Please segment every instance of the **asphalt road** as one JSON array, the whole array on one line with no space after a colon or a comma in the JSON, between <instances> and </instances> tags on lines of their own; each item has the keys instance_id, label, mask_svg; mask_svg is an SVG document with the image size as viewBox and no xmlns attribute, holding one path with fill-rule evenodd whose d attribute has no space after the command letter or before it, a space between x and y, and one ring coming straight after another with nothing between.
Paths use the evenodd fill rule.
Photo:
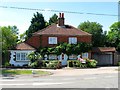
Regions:
<instances>
[{"instance_id":1,"label":"asphalt road","mask_svg":"<svg viewBox=\"0 0 120 90\"><path fill-rule=\"evenodd\" d=\"M109 73L105 74L101 73L103 74L92 74L94 75L89 74L76 76L51 76L53 75L49 76L43 76L39 77L35 75L31 76L22 76L20 79L19 76L11 77L13 76L9 77L2 77L0 80L1 81L0 86L3 88L118 88L118 73ZM23 77L25 78L22 78Z\"/></svg>"}]
</instances>

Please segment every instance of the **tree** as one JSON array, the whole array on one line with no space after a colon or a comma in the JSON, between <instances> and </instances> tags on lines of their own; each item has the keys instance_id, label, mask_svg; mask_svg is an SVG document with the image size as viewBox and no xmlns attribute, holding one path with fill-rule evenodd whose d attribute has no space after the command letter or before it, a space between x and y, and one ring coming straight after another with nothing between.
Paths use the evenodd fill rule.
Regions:
<instances>
[{"instance_id":1,"label":"tree","mask_svg":"<svg viewBox=\"0 0 120 90\"><path fill-rule=\"evenodd\" d=\"M52 23L57 23L58 21L58 17L55 13L49 20L49 25L54 24Z\"/></svg>"},{"instance_id":2,"label":"tree","mask_svg":"<svg viewBox=\"0 0 120 90\"><path fill-rule=\"evenodd\" d=\"M18 30L16 26L6 26L8 27L4 26L2 27L0 27L0 32L2 32L2 37L0 42L2 42L2 55L4 60L5 58L6 61L3 62L6 62L7 60L8 58L7 59L8 50L11 49L12 49L12 47L16 45L18 40Z\"/></svg>"},{"instance_id":3,"label":"tree","mask_svg":"<svg viewBox=\"0 0 120 90\"><path fill-rule=\"evenodd\" d=\"M47 23L44 19L43 15L42 14L37 12L36 15L35 13L31 21L31 24L26 32L26 37L28 38L32 36L32 32L33 33L46 27L47 25Z\"/></svg>"},{"instance_id":4,"label":"tree","mask_svg":"<svg viewBox=\"0 0 120 90\"><path fill-rule=\"evenodd\" d=\"M96 22L92 22L86 21L82 23L77 27L80 29L91 34L92 34L92 45L95 47L104 46L106 39L106 33L103 33L102 26L102 25Z\"/></svg>"},{"instance_id":5,"label":"tree","mask_svg":"<svg viewBox=\"0 0 120 90\"><path fill-rule=\"evenodd\" d=\"M120 22L117 22L113 23L110 27L110 31L108 32L107 39L107 46L116 47L117 50L120 51Z\"/></svg>"},{"instance_id":6,"label":"tree","mask_svg":"<svg viewBox=\"0 0 120 90\"><path fill-rule=\"evenodd\" d=\"M2 48L3 52L9 49L10 49L17 44L18 38L18 30L16 26L7 26L9 27L4 26L3 28L2 26L0 30L2 31Z\"/></svg>"}]
</instances>

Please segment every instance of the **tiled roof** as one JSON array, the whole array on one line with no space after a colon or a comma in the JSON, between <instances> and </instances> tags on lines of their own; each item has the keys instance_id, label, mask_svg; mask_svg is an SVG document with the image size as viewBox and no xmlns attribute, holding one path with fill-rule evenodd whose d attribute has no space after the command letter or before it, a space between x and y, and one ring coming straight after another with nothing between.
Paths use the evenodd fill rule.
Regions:
<instances>
[{"instance_id":1,"label":"tiled roof","mask_svg":"<svg viewBox=\"0 0 120 90\"><path fill-rule=\"evenodd\" d=\"M92 52L115 52L116 51L115 47L94 47L93 49L92 47Z\"/></svg>"},{"instance_id":2,"label":"tiled roof","mask_svg":"<svg viewBox=\"0 0 120 90\"><path fill-rule=\"evenodd\" d=\"M17 44L17 47L16 45L15 49L20 50L34 50L36 49L24 42L23 43Z\"/></svg>"},{"instance_id":3,"label":"tiled roof","mask_svg":"<svg viewBox=\"0 0 120 90\"><path fill-rule=\"evenodd\" d=\"M74 27L69 25L65 25L65 27L60 27L56 25L58 24L53 24L45 28L34 33L32 34L35 35L63 35L76 36L88 35L92 35L88 33L78 29Z\"/></svg>"}]
</instances>

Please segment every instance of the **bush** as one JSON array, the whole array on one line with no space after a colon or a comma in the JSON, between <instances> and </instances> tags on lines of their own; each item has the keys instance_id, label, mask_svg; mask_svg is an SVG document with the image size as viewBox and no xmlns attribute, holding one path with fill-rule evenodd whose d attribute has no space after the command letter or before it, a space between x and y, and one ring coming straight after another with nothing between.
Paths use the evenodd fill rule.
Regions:
<instances>
[{"instance_id":1,"label":"bush","mask_svg":"<svg viewBox=\"0 0 120 90\"><path fill-rule=\"evenodd\" d=\"M68 60L67 65L69 67L73 67L86 68L87 66L87 65L82 63L78 60Z\"/></svg>"},{"instance_id":2,"label":"bush","mask_svg":"<svg viewBox=\"0 0 120 90\"><path fill-rule=\"evenodd\" d=\"M97 63L97 61L95 60L85 59L86 61L86 63L81 63L80 60L68 60L67 62L67 66L70 67L76 67L85 68L90 67L91 68L96 67Z\"/></svg>"},{"instance_id":3,"label":"bush","mask_svg":"<svg viewBox=\"0 0 120 90\"><path fill-rule=\"evenodd\" d=\"M56 69L60 69L61 67L61 61L57 60L47 60L49 61L42 60L42 66L43 68Z\"/></svg>"},{"instance_id":4,"label":"bush","mask_svg":"<svg viewBox=\"0 0 120 90\"><path fill-rule=\"evenodd\" d=\"M88 60L90 59L86 60L87 66L88 67L92 68L96 67L97 63L97 61L95 60Z\"/></svg>"},{"instance_id":5,"label":"bush","mask_svg":"<svg viewBox=\"0 0 120 90\"><path fill-rule=\"evenodd\" d=\"M119 66L120 66L120 61L116 64Z\"/></svg>"}]
</instances>

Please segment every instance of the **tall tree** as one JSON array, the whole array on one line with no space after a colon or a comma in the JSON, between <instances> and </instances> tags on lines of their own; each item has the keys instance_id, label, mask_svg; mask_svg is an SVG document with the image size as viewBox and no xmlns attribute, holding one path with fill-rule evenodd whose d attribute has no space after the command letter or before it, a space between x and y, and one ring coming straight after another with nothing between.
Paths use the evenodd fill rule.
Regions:
<instances>
[{"instance_id":1,"label":"tall tree","mask_svg":"<svg viewBox=\"0 0 120 90\"><path fill-rule=\"evenodd\" d=\"M110 27L110 31L108 32L107 39L107 46L116 47L117 50L120 51L120 22L117 22L113 23Z\"/></svg>"},{"instance_id":2,"label":"tall tree","mask_svg":"<svg viewBox=\"0 0 120 90\"><path fill-rule=\"evenodd\" d=\"M47 25L46 26L47 23L44 19L43 15L41 13L37 12L35 15L35 12L33 18L32 16L31 24L26 32L27 39L28 38L32 36L32 32L33 33L46 27Z\"/></svg>"},{"instance_id":3,"label":"tall tree","mask_svg":"<svg viewBox=\"0 0 120 90\"><path fill-rule=\"evenodd\" d=\"M9 27L3 26L5 27L1 27L1 29L0 29L2 33L2 48L3 52L9 49L11 49L11 47L17 44L18 38L18 30L16 26L7 26ZM15 27L15 28L14 29L14 27Z\"/></svg>"},{"instance_id":4,"label":"tall tree","mask_svg":"<svg viewBox=\"0 0 120 90\"><path fill-rule=\"evenodd\" d=\"M81 23L78 27L78 28L91 34L92 34L92 46L95 47L104 46L106 40L106 36L104 32L103 34L102 25L96 22L84 21L86 22Z\"/></svg>"},{"instance_id":5,"label":"tall tree","mask_svg":"<svg viewBox=\"0 0 120 90\"><path fill-rule=\"evenodd\" d=\"M10 49L17 44L18 38L18 30L16 26L6 26L8 27L5 26L1 27L0 28L0 32L2 32L2 38L0 38L0 42L2 42L2 54L3 58L2 56L3 60L7 60L5 61L3 61L3 65L5 62L9 62L7 61L8 57L7 59L8 53L9 48Z\"/></svg>"},{"instance_id":6,"label":"tall tree","mask_svg":"<svg viewBox=\"0 0 120 90\"><path fill-rule=\"evenodd\" d=\"M58 21L58 17L55 13L52 17L50 17L49 21L49 25L54 24L52 23L57 23Z\"/></svg>"}]
</instances>

